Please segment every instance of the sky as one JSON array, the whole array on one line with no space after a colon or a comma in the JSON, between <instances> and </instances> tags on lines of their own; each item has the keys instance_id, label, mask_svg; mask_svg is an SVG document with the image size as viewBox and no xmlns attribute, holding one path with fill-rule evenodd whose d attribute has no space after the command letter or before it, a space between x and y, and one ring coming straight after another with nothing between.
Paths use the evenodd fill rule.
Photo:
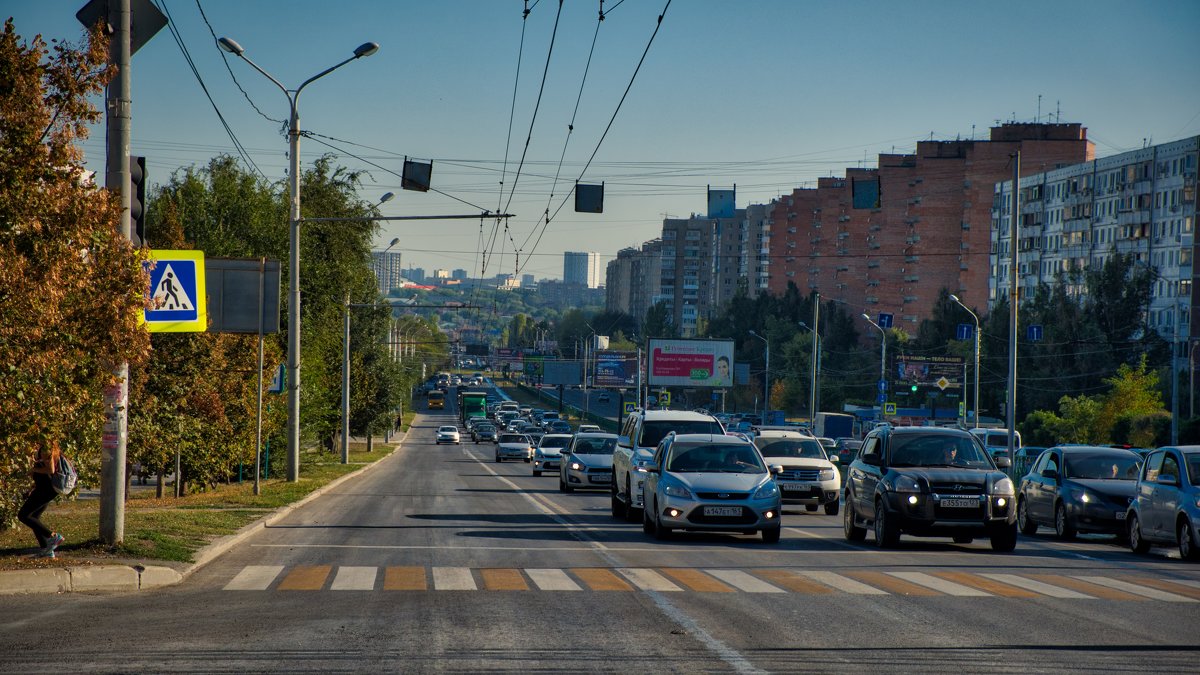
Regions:
<instances>
[{"instance_id":1,"label":"sky","mask_svg":"<svg viewBox=\"0 0 1200 675\"><path fill-rule=\"evenodd\" d=\"M248 57L290 89L351 55L361 42L378 42L378 53L352 62L306 87L300 98L303 165L331 152L339 165L365 172L359 196L373 202L388 191L397 196L380 208L388 216L473 215L486 210L516 214L506 221L471 219L381 223L378 248L399 237L404 267L466 269L474 276L502 273L561 279L563 251L596 251L602 266L620 250L660 236L662 219L704 212L707 187L737 187L737 207L766 202L850 167L874 167L877 153L910 152L923 139L986 138L989 127L1004 121L1055 121L1083 123L1100 157L1200 134L1200 65L1194 50L1200 3L1193 0L1019 0L1004 3L957 0L876 1L746 0L605 0L605 20L598 21L599 0L545 0L153 0L168 14L199 76L199 82L172 33L165 28L133 56L132 154L147 156L150 184L165 182L173 171L237 152L218 110L258 171L269 181L286 181L288 103L282 92L246 63L217 49L214 35L238 41ZM0 15L13 18L18 35L80 42L83 29L74 16L84 0L0 0ZM399 190L404 157L433 162L433 193ZM575 213L568 195L575 182L605 184L604 214ZM89 169L104 171L103 127L83 143Z\"/></svg>"}]
</instances>

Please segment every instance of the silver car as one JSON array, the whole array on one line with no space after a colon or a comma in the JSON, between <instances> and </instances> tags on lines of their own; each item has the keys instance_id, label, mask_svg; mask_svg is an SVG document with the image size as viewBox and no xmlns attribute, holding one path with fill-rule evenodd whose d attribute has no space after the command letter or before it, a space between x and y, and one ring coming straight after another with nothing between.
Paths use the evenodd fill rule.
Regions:
<instances>
[{"instance_id":1,"label":"silver car","mask_svg":"<svg viewBox=\"0 0 1200 675\"><path fill-rule=\"evenodd\" d=\"M461 441L459 430L456 426L440 426L436 433L436 444L449 443L459 444Z\"/></svg>"},{"instance_id":2,"label":"silver car","mask_svg":"<svg viewBox=\"0 0 1200 675\"><path fill-rule=\"evenodd\" d=\"M517 459L529 463L533 457L533 448L529 438L524 434L504 432L500 434L495 453L495 462L499 463L506 459Z\"/></svg>"},{"instance_id":3,"label":"silver car","mask_svg":"<svg viewBox=\"0 0 1200 675\"><path fill-rule=\"evenodd\" d=\"M781 535L781 495L772 475L780 470L777 466L768 467L759 451L753 444L725 435L692 434L676 435L672 433L662 440L656 450L653 464L647 467L643 530L659 539L668 538L674 530L729 531L751 534L761 532L764 543L777 543Z\"/></svg>"},{"instance_id":4,"label":"silver car","mask_svg":"<svg viewBox=\"0 0 1200 675\"><path fill-rule=\"evenodd\" d=\"M1176 545L1183 560L1200 561L1200 472L1200 446L1163 447L1149 453L1141 469L1134 499L1129 508L1126 520L1130 548L1136 553L1146 553L1153 544Z\"/></svg>"},{"instance_id":5,"label":"silver car","mask_svg":"<svg viewBox=\"0 0 1200 675\"><path fill-rule=\"evenodd\" d=\"M612 462L618 436L610 433L585 433L573 435L571 444L563 451L559 479L559 491L570 493L576 489L595 488L609 490L612 483Z\"/></svg>"},{"instance_id":6,"label":"silver car","mask_svg":"<svg viewBox=\"0 0 1200 675\"><path fill-rule=\"evenodd\" d=\"M560 471L561 453L571 442L573 436L562 434L548 434L542 436L534 452L532 471L533 476L540 477L544 471Z\"/></svg>"}]
</instances>

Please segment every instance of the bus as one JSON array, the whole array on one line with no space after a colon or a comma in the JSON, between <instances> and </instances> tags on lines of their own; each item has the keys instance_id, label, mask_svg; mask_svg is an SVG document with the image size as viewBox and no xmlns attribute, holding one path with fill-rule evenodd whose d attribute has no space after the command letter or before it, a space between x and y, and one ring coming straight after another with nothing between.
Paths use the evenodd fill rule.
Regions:
<instances>
[{"instance_id":1,"label":"bus","mask_svg":"<svg viewBox=\"0 0 1200 675\"><path fill-rule=\"evenodd\" d=\"M427 409L444 409L445 405L445 392L436 389L428 392L427 397Z\"/></svg>"}]
</instances>

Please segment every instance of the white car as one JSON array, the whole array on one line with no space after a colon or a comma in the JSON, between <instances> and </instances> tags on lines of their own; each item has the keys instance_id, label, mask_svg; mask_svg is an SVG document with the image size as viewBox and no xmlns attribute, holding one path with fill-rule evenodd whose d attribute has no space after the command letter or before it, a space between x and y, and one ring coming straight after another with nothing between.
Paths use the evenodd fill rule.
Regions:
<instances>
[{"instance_id":1,"label":"white car","mask_svg":"<svg viewBox=\"0 0 1200 675\"><path fill-rule=\"evenodd\" d=\"M533 453L533 447L528 436L518 433L505 432L500 434L499 441L496 446L495 455L495 462L499 463L506 459L518 459L527 463L532 461Z\"/></svg>"},{"instance_id":2,"label":"white car","mask_svg":"<svg viewBox=\"0 0 1200 675\"><path fill-rule=\"evenodd\" d=\"M611 491L611 511L614 518L632 521L640 520L644 502L645 467L652 464L654 453L659 443L672 431L678 434L695 434L724 435L726 430L715 417L694 412L665 410L638 410L628 416L621 431L617 447L612 458L613 480Z\"/></svg>"},{"instance_id":3,"label":"white car","mask_svg":"<svg viewBox=\"0 0 1200 675\"><path fill-rule=\"evenodd\" d=\"M566 434L545 434L540 440L534 452L533 460L532 475L536 477L541 476L543 472L555 472L559 471L561 459L561 452L570 445L573 436Z\"/></svg>"},{"instance_id":4,"label":"white car","mask_svg":"<svg viewBox=\"0 0 1200 675\"><path fill-rule=\"evenodd\" d=\"M780 490L783 504L803 504L808 512L815 511L823 505L826 515L837 515L839 511L839 499L841 484L840 474L835 465L837 455L830 456L818 439L798 431L760 428L753 441L767 463L782 467L782 472L774 478Z\"/></svg>"},{"instance_id":5,"label":"white car","mask_svg":"<svg viewBox=\"0 0 1200 675\"><path fill-rule=\"evenodd\" d=\"M456 426L440 426L436 433L436 444L448 443L461 444L460 432Z\"/></svg>"}]
</instances>

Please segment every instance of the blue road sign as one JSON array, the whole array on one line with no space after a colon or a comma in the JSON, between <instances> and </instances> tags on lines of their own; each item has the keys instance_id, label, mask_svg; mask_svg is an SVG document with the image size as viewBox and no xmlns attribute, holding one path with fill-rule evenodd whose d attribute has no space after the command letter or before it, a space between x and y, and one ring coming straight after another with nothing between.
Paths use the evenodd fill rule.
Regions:
<instances>
[{"instance_id":1,"label":"blue road sign","mask_svg":"<svg viewBox=\"0 0 1200 675\"><path fill-rule=\"evenodd\" d=\"M149 295L151 308L144 312L144 323L150 332L205 332L207 328L206 293L204 255L203 251L173 250L153 250L148 253L149 259L143 263L150 273Z\"/></svg>"},{"instance_id":2,"label":"blue road sign","mask_svg":"<svg viewBox=\"0 0 1200 675\"><path fill-rule=\"evenodd\" d=\"M887 392L887 380L878 380L878 388L880 392Z\"/></svg>"},{"instance_id":3,"label":"blue road sign","mask_svg":"<svg viewBox=\"0 0 1200 675\"><path fill-rule=\"evenodd\" d=\"M885 403L887 398L886 394L882 393L879 393L877 397L877 402L881 404Z\"/></svg>"},{"instance_id":4,"label":"blue road sign","mask_svg":"<svg viewBox=\"0 0 1200 675\"><path fill-rule=\"evenodd\" d=\"M635 402L624 402L624 413L630 414L636 411L637 406Z\"/></svg>"},{"instance_id":5,"label":"blue road sign","mask_svg":"<svg viewBox=\"0 0 1200 675\"><path fill-rule=\"evenodd\" d=\"M1031 342L1040 342L1043 338L1043 325L1031 325L1027 327L1027 340Z\"/></svg>"},{"instance_id":6,"label":"blue road sign","mask_svg":"<svg viewBox=\"0 0 1200 675\"><path fill-rule=\"evenodd\" d=\"M971 324L960 323L957 327L956 335L956 339L960 341L968 340L972 338L973 328Z\"/></svg>"},{"instance_id":7,"label":"blue road sign","mask_svg":"<svg viewBox=\"0 0 1200 675\"><path fill-rule=\"evenodd\" d=\"M893 327L893 314L889 313L880 313L878 316L878 324L880 327L885 329Z\"/></svg>"}]
</instances>

